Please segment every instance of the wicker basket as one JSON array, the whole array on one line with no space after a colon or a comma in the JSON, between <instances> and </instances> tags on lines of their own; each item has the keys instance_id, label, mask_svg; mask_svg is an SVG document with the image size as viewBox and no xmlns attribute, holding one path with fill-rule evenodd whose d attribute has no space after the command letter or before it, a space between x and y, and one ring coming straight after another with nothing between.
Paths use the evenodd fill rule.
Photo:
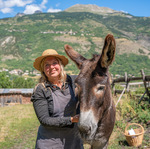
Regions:
<instances>
[{"instance_id":1,"label":"wicker basket","mask_svg":"<svg viewBox=\"0 0 150 149\"><path fill-rule=\"evenodd\" d=\"M138 147L139 146L143 143L142 142L144 134L144 128L139 124L134 123L131 123L127 124L127 125L125 129L125 133L124 134L129 145L132 146ZM135 127L136 125L136 129L133 129L135 133L135 135L129 135L129 131L128 133L129 129L129 125L131 127Z\"/></svg>"}]
</instances>

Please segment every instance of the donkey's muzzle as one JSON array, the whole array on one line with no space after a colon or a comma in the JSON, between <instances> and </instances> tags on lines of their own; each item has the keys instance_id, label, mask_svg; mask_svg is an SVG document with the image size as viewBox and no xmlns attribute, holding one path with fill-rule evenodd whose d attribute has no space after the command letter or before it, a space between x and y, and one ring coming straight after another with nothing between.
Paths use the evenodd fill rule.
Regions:
<instances>
[{"instance_id":1,"label":"donkey's muzzle","mask_svg":"<svg viewBox=\"0 0 150 149\"><path fill-rule=\"evenodd\" d=\"M79 131L81 135L82 139L88 140L92 140L94 138L97 128L97 123L98 123L96 119L95 118L94 114L92 110L87 110L89 111L82 111L80 112L80 116L78 124Z\"/></svg>"},{"instance_id":2,"label":"donkey's muzzle","mask_svg":"<svg viewBox=\"0 0 150 149\"><path fill-rule=\"evenodd\" d=\"M86 125L80 124L79 122L78 126L80 134L81 133L88 134L86 135L90 134L91 130L91 127L90 127Z\"/></svg>"}]
</instances>

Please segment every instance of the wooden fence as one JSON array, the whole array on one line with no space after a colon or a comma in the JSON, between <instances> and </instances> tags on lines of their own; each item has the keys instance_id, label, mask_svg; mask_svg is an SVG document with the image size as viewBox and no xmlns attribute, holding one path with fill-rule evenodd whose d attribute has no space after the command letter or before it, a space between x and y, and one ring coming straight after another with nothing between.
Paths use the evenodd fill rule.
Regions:
<instances>
[{"instance_id":1,"label":"wooden fence","mask_svg":"<svg viewBox=\"0 0 150 149\"><path fill-rule=\"evenodd\" d=\"M112 83L112 87L115 94L117 93L121 93L119 94L123 95L126 89L127 92L131 91L130 90L130 86L133 85L143 85L145 87L145 91L142 96L139 102L140 103L146 93L150 100L150 76L146 76L143 70L141 70L141 76L139 77L128 77L126 72L124 77L121 77L113 80ZM124 88L123 90L116 90L115 88L115 84L120 83L122 82L125 84L121 86L125 87ZM142 80L142 82L132 82L131 84L131 81L139 81Z\"/></svg>"}]
</instances>

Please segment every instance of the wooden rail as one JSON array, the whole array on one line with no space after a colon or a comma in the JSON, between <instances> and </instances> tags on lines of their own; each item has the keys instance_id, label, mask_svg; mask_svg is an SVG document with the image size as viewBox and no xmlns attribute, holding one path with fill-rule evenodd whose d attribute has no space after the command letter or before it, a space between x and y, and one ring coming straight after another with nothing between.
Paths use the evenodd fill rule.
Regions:
<instances>
[{"instance_id":1,"label":"wooden rail","mask_svg":"<svg viewBox=\"0 0 150 149\"><path fill-rule=\"evenodd\" d=\"M131 85L131 83L129 82L133 81L137 81L142 80L145 88L145 91L141 98L139 102L140 103L146 93L150 100L150 76L146 76L143 70L141 70L141 77L128 77L126 72L124 77L121 77L113 80L112 82L112 86L114 93L122 93L122 90L116 90L115 88L115 84L118 83L124 82L125 83L123 91L125 92L126 89L128 93L129 89L129 85ZM132 83L132 85L135 85L139 83L140 82L136 82Z\"/></svg>"}]
</instances>

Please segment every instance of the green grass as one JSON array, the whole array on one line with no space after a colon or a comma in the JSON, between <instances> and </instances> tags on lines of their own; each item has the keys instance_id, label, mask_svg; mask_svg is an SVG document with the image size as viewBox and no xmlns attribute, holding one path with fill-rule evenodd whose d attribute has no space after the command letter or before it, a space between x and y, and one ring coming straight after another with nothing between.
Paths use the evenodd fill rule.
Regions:
<instances>
[{"instance_id":1,"label":"green grass","mask_svg":"<svg viewBox=\"0 0 150 149\"><path fill-rule=\"evenodd\" d=\"M125 149L129 148L132 149L136 149L136 147L130 146L128 144L125 137L124 133L127 123L136 123L142 125L145 131L143 140L141 146L139 147L143 149L146 148L150 148L150 137L149 139L150 125L148 124L150 121L150 106L149 102L145 99L144 98L140 104L138 104L139 99L134 96L134 98L129 94L124 94L121 99L119 103L116 108L116 121L114 129L109 142L109 145L108 149ZM114 97L115 103L116 103L120 95ZM133 128L134 130L134 127Z\"/></svg>"},{"instance_id":2,"label":"green grass","mask_svg":"<svg viewBox=\"0 0 150 149\"><path fill-rule=\"evenodd\" d=\"M31 103L26 105L18 105L7 107L0 108L0 149L28 149L33 149L35 145L36 135L37 135L37 131L39 124L39 123L36 117Z\"/></svg>"},{"instance_id":3,"label":"green grass","mask_svg":"<svg viewBox=\"0 0 150 149\"><path fill-rule=\"evenodd\" d=\"M0 108L0 149L34 149L39 123L35 114L32 104L28 104L24 105L18 105ZM128 122L141 124L144 128L145 132L142 144L140 148L142 149L149 148L150 148L150 140L149 135L150 129L150 125L147 125L150 119L150 106L148 101L144 100L143 99L139 106L138 103L138 99L136 98L131 98L130 95L124 94L126 95L123 95L120 101L117 106L116 121L114 129L109 141L109 144L108 149L136 149L136 147L133 147L129 146L124 135L125 126L126 126ZM89 149L89 145L84 144L84 149ZM114 97L115 102L116 104L116 102L119 97L120 96Z\"/></svg>"}]
</instances>

